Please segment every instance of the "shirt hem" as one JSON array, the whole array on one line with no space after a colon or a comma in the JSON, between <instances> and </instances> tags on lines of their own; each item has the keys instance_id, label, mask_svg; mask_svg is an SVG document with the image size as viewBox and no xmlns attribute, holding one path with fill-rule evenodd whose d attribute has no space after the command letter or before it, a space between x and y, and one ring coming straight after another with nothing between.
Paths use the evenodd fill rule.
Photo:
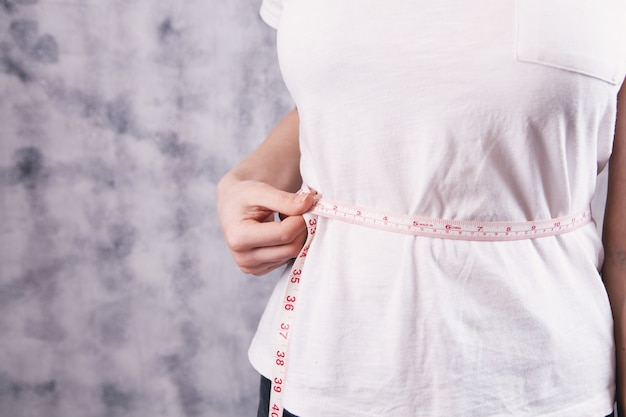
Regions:
<instances>
[{"instance_id":1,"label":"shirt hem","mask_svg":"<svg viewBox=\"0 0 626 417\"><path fill-rule=\"evenodd\" d=\"M330 401L308 395L300 395L295 392L291 392L285 402L284 407L294 414L303 416L316 415L323 415L327 417L341 417L347 415L355 417L375 417L394 416L403 413L396 408L391 409L386 412L364 412L335 404ZM596 416L601 417L609 415L613 412L613 393L615 388L613 386L595 396L588 401L564 408L558 411L539 414L535 412L519 415L530 417L583 417ZM272 380L272 366L264 366L264 361L257 355L254 340L248 352L250 363L261 375ZM415 414L411 410L411 415L422 417L439 417L441 414ZM497 413L487 416L480 417L509 417L507 413Z\"/></svg>"},{"instance_id":2,"label":"shirt hem","mask_svg":"<svg viewBox=\"0 0 626 417\"><path fill-rule=\"evenodd\" d=\"M400 415L411 415L417 417L440 417L441 415L458 414L452 410L447 410L430 414L420 414L413 410L403 410L398 407L384 411L377 412L356 410L348 407L342 407L325 400L306 395L302 396L292 393L284 405L290 412L300 416L313 416L322 415L326 417L342 417L348 415L354 417L388 417ZM606 399L609 394L604 392L585 402L553 412L543 413L531 412L523 414L515 414L519 417L581 417L598 416L602 417L610 415L613 411L613 406L606 403ZM486 415L480 414L480 417L510 417L510 410L499 413Z\"/></svg>"}]
</instances>

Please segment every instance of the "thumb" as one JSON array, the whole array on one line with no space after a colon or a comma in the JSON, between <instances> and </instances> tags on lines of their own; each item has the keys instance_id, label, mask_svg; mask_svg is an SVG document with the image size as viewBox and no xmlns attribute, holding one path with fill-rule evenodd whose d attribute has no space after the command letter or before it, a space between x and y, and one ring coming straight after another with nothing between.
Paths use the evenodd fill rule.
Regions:
<instances>
[{"instance_id":1,"label":"thumb","mask_svg":"<svg viewBox=\"0 0 626 417\"><path fill-rule=\"evenodd\" d=\"M308 191L304 192L301 190L293 196L294 199L292 205L294 206L294 210L292 212L288 212L284 211L278 213L281 221L290 216L299 216L309 211L314 204L316 199L317 193L313 191Z\"/></svg>"},{"instance_id":2,"label":"thumb","mask_svg":"<svg viewBox=\"0 0 626 417\"><path fill-rule=\"evenodd\" d=\"M259 205L276 212L291 216L296 215L300 215L308 211L312 207L317 192L313 191L300 191L296 193L291 193L277 189L267 184L261 183L257 183L257 185L250 190L249 197Z\"/></svg>"}]
</instances>

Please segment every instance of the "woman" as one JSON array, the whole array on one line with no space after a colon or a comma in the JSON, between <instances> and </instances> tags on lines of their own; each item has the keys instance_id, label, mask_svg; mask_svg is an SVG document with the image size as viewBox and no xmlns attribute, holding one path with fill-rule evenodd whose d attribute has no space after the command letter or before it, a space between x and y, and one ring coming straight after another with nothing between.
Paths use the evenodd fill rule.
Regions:
<instances>
[{"instance_id":1,"label":"woman","mask_svg":"<svg viewBox=\"0 0 626 417\"><path fill-rule=\"evenodd\" d=\"M606 416L612 412L614 398L621 408L626 392L620 382L626 374L624 330L626 276L626 112L616 102L626 102L626 2L511 0L419 2L405 0L386 2L355 0L264 0L260 15L278 31L278 53L284 78L298 108L287 115L254 153L224 177L218 189L220 219L234 258L244 272L262 275L298 256L308 232L302 215L314 205L315 193L295 193L303 183L323 196L351 207L423 218L473 221L472 225L532 224L553 219L555 234L511 240L462 240L395 233L320 216L304 267L290 337L288 377L279 384L286 410L301 416ZM254 367L267 379L274 380L276 330L281 328L287 272L273 293L249 352ZM592 223L578 222L588 209L599 172L611 158L603 247ZM578 225L560 232L563 218ZM283 214L282 222L268 222L276 211ZM614 384L617 353L617 392Z\"/></svg>"}]
</instances>

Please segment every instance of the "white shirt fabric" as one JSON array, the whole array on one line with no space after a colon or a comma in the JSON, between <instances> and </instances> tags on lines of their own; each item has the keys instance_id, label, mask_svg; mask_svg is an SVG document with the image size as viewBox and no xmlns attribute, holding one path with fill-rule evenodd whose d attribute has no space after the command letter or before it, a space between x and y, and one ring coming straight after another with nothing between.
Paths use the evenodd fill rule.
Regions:
<instances>
[{"instance_id":1,"label":"white shirt fabric","mask_svg":"<svg viewBox=\"0 0 626 417\"><path fill-rule=\"evenodd\" d=\"M278 52L282 74L300 112L301 170L304 182L327 198L369 208L437 218L494 221L525 221L547 219L572 214L588 207L595 189L597 172L606 165L611 152L616 112L616 96L626 72L626 0L453 0L431 1L401 0L264 0L260 15L278 31ZM321 218L304 268L293 330L283 405L298 416L458 416L599 417L611 413L614 393L614 351L610 305L598 271L603 259L601 241L593 224L559 236L504 242L477 242L408 236ZM286 277L276 285L248 354L252 363L264 376L271 377Z\"/></svg>"}]
</instances>

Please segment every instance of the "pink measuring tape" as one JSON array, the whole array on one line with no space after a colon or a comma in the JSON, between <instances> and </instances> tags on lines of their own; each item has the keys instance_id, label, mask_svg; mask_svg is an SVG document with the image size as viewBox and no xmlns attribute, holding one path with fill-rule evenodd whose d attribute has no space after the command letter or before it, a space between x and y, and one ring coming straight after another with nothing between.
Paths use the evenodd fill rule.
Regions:
<instances>
[{"instance_id":1,"label":"pink measuring tape","mask_svg":"<svg viewBox=\"0 0 626 417\"><path fill-rule=\"evenodd\" d=\"M589 209L571 215L545 220L525 222L490 222L459 220L450 220L388 213L378 210L365 209L337 202L319 199L310 211L304 215L308 230L306 242L291 268L285 293L282 303L283 309L277 336L276 351L274 355L274 370L271 383L269 417L283 417L282 394L286 380L289 348L289 336L293 326L303 268L306 257L316 232L318 216L331 218L364 226L398 233L437 238L485 241L506 241L538 238L570 232L592 222L592 217Z\"/></svg>"}]
</instances>

